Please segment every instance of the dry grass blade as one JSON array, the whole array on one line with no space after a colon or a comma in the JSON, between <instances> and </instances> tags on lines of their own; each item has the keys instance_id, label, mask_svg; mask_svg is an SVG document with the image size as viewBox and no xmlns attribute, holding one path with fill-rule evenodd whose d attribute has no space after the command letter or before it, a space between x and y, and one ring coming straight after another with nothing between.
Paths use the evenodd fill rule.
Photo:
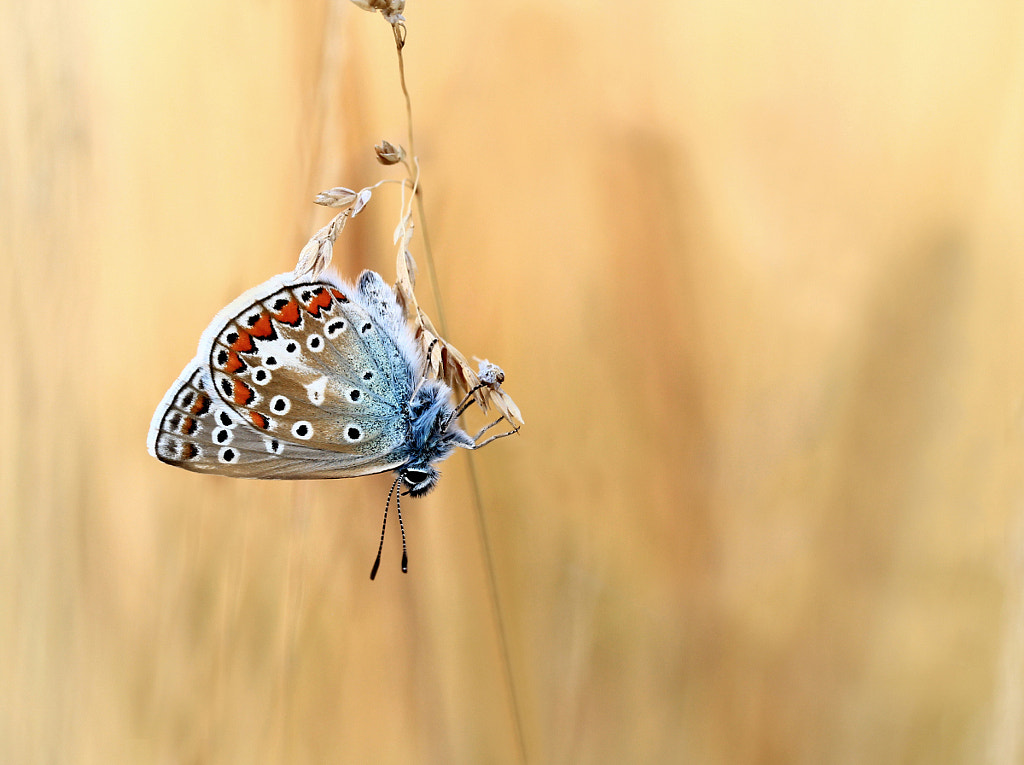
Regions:
<instances>
[{"instance_id":1,"label":"dry grass blade","mask_svg":"<svg viewBox=\"0 0 1024 765\"><path fill-rule=\"evenodd\" d=\"M403 200L401 221L396 229L395 238L399 246L396 262L396 294L412 326L415 337L427 359L429 374L445 382L460 399L471 392L483 412L495 408L514 428L525 423L513 399L500 387L506 377L500 367L486 360L479 361L479 370L474 369L464 355L441 335L418 302L414 292L417 273L416 262L408 248L414 229L411 200L415 195L416 181L413 181L409 205ZM316 195L316 202L324 206L343 209L326 225L317 232L301 250L294 273L297 278L308 276L315 279L329 266L333 255L333 244L349 219L359 213L370 199L373 187L364 188L357 192L344 187L336 187ZM387 144L387 150L397 156L403 149Z\"/></svg>"},{"instance_id":2,"label":"dry grass blade","mask_svg":"<svg viewBox=\"0 0 1024 765\"><path fill-rule=\"evenodd\" d=\"M409 251L404 246L399 249L396 265L397 278L395 287L400 303L405 307L407 319L412 322L415 338L426 355L428 363L428 373L448 384L459 398L472 392L483 413L493 407L514 427L524 424L521 412L512 399L501 387L504 377L503 370L488 361L481 361L479 371L474 369L464 355L453 345L443 338L417 300L414 293L415 273L415 261Z\"/></svg>"}]
</instances>

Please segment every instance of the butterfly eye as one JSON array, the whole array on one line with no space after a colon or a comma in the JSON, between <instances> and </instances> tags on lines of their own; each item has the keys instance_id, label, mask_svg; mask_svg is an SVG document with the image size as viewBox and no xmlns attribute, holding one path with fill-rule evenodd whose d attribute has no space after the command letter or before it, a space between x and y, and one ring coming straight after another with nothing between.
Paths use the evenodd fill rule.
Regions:
<instances>
[{"instance_id":1,"label":"butterfly eye","mask_svg":"<svg viewBox=\"0 0 1024 765\"><path fill-rule=\"evenodd\" d=\"M411 486L416 486L428 479L428 475L426 472L415 470L409 470L405 472L404 477L405 481Z\"/></svg>"}]
</instances>

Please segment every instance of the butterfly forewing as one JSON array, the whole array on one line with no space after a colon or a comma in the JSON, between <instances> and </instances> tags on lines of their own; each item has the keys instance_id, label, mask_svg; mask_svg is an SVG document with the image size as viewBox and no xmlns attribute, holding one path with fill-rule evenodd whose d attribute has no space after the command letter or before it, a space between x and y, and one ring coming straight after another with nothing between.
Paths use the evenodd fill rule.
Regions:
<instances>
[{"instance_id":1,"label":"butterfly forewing","mask_svg":"<svg viewBox=\"0 0 1024 765\"><path fill-rule=\"evenodd\" d=\"M273 478L354 476L391 469L401 463L401 449L407 434L404 408L412 392L413 371L410 360L377 324L383 317L371 315L360 292L348 299L346 285L323 282L288 284L282 275L251 291L223 311L204 334L197 360L184 372L157 411L150 434L150 451L161 460L192 470L240 476Z\"/></svg>"}]
</instances>

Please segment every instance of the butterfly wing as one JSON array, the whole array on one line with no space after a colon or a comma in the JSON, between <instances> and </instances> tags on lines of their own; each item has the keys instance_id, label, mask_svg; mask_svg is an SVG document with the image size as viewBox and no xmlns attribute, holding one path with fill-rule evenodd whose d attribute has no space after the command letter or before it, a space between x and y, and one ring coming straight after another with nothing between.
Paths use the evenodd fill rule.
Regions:
<instances>
[{"instance_id":1,"label":"butterfly wing","mask_svg":"<svg viewBox=\"0 0 1024 765\"><path fill-rule=\"evenodd\" d=\"M369 305L365 294L328 275L318 281L294 281L289 274L283 274L244 294L220 313L203 334L198 354L161 401L150 428L149 449L160 460L195 471L254 478L320 478L356 476L392 469L407 459L408 403L421 362L413 352L407 327L394 321L397 310L389 287L383 286L392 297L386 312Z\"/></svg>"}]
</instances>

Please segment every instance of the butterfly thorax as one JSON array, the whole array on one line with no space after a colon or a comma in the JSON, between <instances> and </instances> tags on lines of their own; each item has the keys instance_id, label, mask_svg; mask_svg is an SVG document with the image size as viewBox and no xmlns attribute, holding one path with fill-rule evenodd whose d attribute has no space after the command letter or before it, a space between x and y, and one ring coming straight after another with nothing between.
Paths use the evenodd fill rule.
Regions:
<instances>
[{"instance_id":1,"label":"butterfly thorax","mask_svg":"<svg viewBox=\"0 0 1024 765\"><path fill-rule=\"evenodd\" d=\"M472 449L475 442L455 423L455 410L451 402L451 392L447 385L438 381L424 380L408 405L408 439L406 443L409 457L396 471L406 481L411 496L420 496L430 491L436 483L440 473L432 464L446 459L457 447Z\"/></svg>"}]
</instances>

